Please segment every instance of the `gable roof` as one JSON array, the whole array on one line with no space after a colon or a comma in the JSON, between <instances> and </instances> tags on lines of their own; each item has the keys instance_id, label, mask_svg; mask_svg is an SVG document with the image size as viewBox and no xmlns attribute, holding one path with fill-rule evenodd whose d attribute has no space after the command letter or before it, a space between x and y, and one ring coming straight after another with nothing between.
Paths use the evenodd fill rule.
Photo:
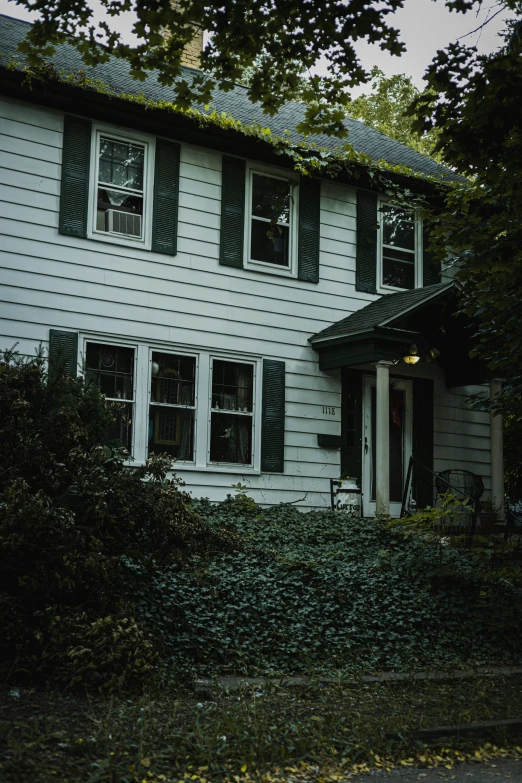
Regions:
<instances>
[{"instance_id":1,"label":"gable roof","mask_svg":"<svg viewBox=\"0 0 522 783\"><path fill-rule=\"evenodd\" d=\"M304 117L305 105L290 101L272 118L264 114L259 104L249 101L246 87L237 84L230 92L215 90L209 109L198 107L201 112L210 111L224 112L245 125L257 123L263 127L269 127L275 135L282 136L285 130L290 131L290 137L294 142L305 141L330 150L340 149L347 139L357 152L367 155L374 161L383 160L392 165L404 165L421 174L454 178L455 174L440 164L357 120L346 119L344 123L348 131L348 138L342 141L324 134L311 135L304 138L294 130ZM90 79L97 79L107 85L118 95L142 93L145 98L155 101L172 101L172 90L159 84L156 72L151 72L143 82L136 81L129 75L127 63L123 60L113 57L107 62L94 67L85 66L77 49L68 43L57 47L51 61L56 69L70 74L83 70ZM17 44L25 38L30 23L0 14L0 64L6 67L11 60L23 63L23 57L17 50ZM189 68L182 68L182 76L189 80L196 72Z\"/></svg>"},{"instance_id":2,"label":"gable roof","mask_svg":"<svg viewBox=\"0 0 522 783\"><path fill-rule=\"evenodd\" d=\"M455 286L454 281L448 281L421 288L387 294L311 337L310 342L314 345L343 339L358 334L370 331L378 327L386 327L407 313L427 303Z\"/></svg>"}]
</instances>

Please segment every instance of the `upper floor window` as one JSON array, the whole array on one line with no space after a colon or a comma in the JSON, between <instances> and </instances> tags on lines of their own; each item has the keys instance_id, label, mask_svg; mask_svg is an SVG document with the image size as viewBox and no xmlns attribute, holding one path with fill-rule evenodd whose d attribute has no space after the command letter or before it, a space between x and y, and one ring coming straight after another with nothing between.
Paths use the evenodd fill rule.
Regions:
<instances>
[{"instance_id":1,"label":"upper floor window","mask_svg":"<svg viewBox=\"0 0 522 783\"><path fill-rule=\"evenodd\" d=\"M388 203L383 203L380 209L381 220L380 243L380 274L378 279L381 287L403 290L416 288L422 286L422 246L421 221L414 213Z\"/></svg>"},{"instance_id":2,"label":"upper floor window","mask_svg":"<svg viewBox=\"0 0 522 783\"><path fill-rule=\"evenodd\" d=\"M143 235L144 203L144 181L145 145L119 140L100 134L98 146L98 162L96 230L142 240Z\"/></svg>"},{"instance_id":3,"label":"upper floor window","mask_svg":"<svg viewBox=\"0 0 522 783\"><path fill-rule=\"evenodd\" d=\"M274 271L283 274L295 275L296 271L297 219L297 181L292 177L279 176L275 173L268 172L249 165L247 169L246 252L247 266Z\"/></svg>"}]
</instances>

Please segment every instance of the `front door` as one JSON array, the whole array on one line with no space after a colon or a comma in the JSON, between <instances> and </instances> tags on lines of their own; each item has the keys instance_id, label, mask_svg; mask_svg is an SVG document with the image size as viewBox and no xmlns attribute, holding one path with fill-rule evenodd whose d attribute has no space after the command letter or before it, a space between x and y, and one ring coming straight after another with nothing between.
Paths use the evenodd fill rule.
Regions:
<instances>
[{"instance_id":1,"label":"front door","mask_svg":"<svg viewBox=\"0 0 522 783\"><path fill-rule=\"evenodd\" d=\"M390 379L389 423L390 479L390 515L395 518L400 516L403 489L408 464L412 449L412 382L408 381ZM376 377L364 377L363 420L363 443L362 512L364 516L374 516L376 511L376 496L375 492L376 474L375 464L376 442Z\"/></svg>"}]
</instances>

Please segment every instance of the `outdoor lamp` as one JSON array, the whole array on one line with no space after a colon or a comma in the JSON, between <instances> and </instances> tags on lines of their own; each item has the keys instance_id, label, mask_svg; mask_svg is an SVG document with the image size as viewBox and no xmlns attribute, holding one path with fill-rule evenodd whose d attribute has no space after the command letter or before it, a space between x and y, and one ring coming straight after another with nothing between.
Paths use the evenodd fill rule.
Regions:
<instances>
[{"instance_id":1,"label":"outdoor lamp","mask_svg":"<svg viewBox=\"0 0 522 783\"><path fill-rule=\"evenodd\" d=\"M412 344L409 348L407 354L403 356L403 361L407 364L414 365L419 361L420 357L418 354L418 349L416 345Z\"/></svg>"}]
</instances>

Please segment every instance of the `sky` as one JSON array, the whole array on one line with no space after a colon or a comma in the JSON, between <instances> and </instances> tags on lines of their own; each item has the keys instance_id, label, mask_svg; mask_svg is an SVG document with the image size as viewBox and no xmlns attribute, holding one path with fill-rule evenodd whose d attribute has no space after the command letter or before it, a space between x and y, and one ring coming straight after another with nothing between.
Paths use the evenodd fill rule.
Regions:
<instances>
[{"instance_id":1,"label":"sky","mask_svg":"<svg viewBox=\"0 0 522 783\"><path fill-rule=\"evenodd\" d=\"M376 64L388 75L405 73L411 76L416 84L421 87L424 72L438 49L442 49L461 36L467 36L464 41L476 46L482 53L488 53L498 48L500 41L497 34L503 29L505 15L499 14L480 31L467 35L481 25L498 10L498 3L494 0L484 0L480 13L457 14L446 9L443 0L405 0L404 8L400 10L392 17L394 26L400 30L402 39L406 45L407 52L399 58L382 51L376 45L370 45L363 41L358 42L357 51L364 67L368 70ZM0 12L21 19L31 20L35 16L11 0L0 0ZM128 13L118 17L118 29L131 37L132 15ZM102 18L102 13L98 0L90 0L96 10L97 18ZM316 69L320 73L326 73L329 64L323 60ZM365 90L364 87L354 91L354 95Z\"/></svg>"}]
</instances>

